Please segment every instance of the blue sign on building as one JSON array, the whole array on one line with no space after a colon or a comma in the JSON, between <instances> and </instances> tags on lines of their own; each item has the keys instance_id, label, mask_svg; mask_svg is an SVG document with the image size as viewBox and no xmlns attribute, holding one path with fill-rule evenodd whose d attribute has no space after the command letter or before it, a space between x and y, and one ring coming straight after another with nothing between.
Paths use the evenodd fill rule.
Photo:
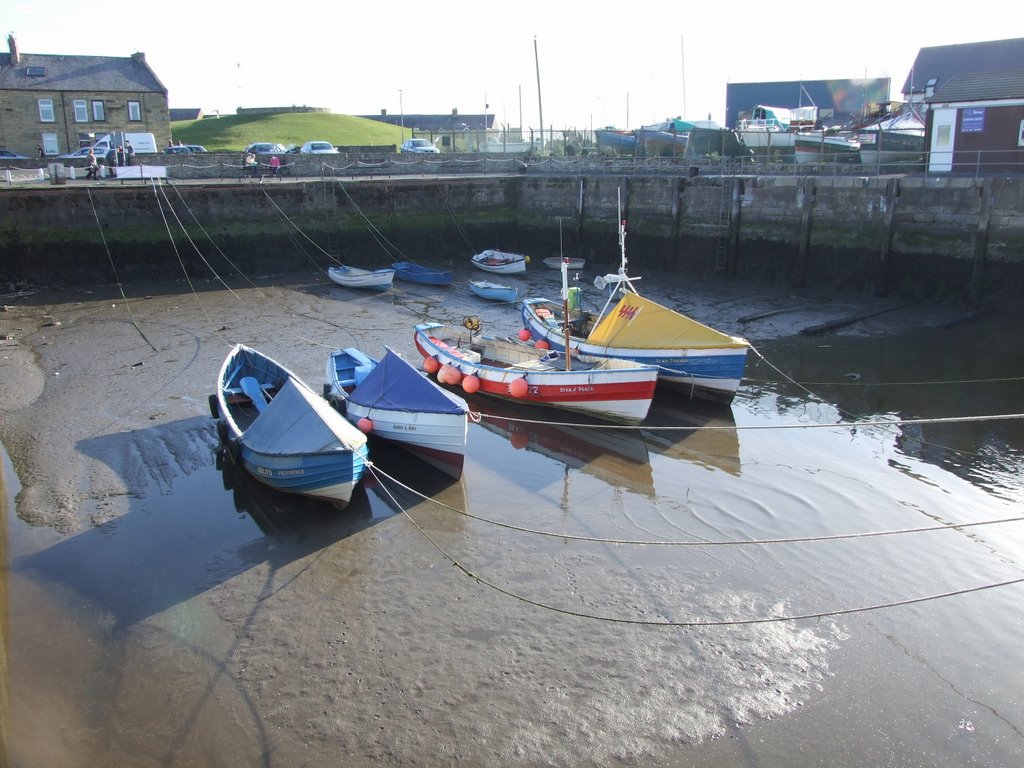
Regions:
<instances>
[{"instance_id":1,"label":"blue sign on building","mask_svg":"<svg viewBox=\"0 0 1024 768\"><path fill-rule=\"evenodd\" d=\"M983 132L984 126L985 108L967 108L962 111L961 128L961 133L974 132Z\"/></svg>"}]
</instances>

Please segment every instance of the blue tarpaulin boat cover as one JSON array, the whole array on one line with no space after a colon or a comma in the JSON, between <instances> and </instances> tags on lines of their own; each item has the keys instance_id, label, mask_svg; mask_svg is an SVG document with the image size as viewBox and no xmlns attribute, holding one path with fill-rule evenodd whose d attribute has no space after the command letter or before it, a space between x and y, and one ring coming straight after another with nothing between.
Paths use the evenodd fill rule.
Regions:
<instances>
[{"instance_id":1,"label":"blue tarpaulin boat cover","mask_svg":"<svg viewBox=\"0 0 1024 768\"><path fill-rule=\"evenodd\" d=\"M388 349L385 356L347 398L352 402L366 407L401 411L452 414L467 413L468 406L464 399L436 385L407 361L392 351Z\"/></svg>"}]
</instances>

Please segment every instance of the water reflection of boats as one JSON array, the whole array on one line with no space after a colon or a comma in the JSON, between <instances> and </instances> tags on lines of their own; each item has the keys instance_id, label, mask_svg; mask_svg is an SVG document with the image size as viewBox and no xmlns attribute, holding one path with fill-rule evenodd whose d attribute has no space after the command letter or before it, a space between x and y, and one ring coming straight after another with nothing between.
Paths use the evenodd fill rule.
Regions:
<instances>
[{"instance_id":1,"label":"water reflection of boats","mask_svg":"<svg viewBox=\"0 0 1024 768\"><path fill-rule=\"evenodd\" d=\"M250 517L264 534L270 536L286 536L309 531L313 529L337 526L339 520L344 520L346 526L357 520L368 520L373 516L366 494L357 486L347 507L342 512L335 503L325 499L278 491L254 479L250 474L227 457L224 450L217 450L216 466L221 472L224 489L230 491L236 511Z\"/></svg>"},{"instance_id":2,"label":"water reflection of boats","mask_svg":"<svg viewBox=\"0 0 1024 768\"><path fill-rule=\"evenodd\" d=\"M409 461L407 452L397 445L381 441L380 445L374 445L374 464L363 478L362 484L373 505L381 503L394 513L409 512L428 499L450 509L432 522L433 529L450 531L456 529L455 521L461 520L460 516L450 510L464 511L468 508L464 475L456 478L440 472L424 462ZM444 520L450 520L451 524L445 525Z\"/></svg>"},{"instance_id":3,"label":"water reflection of boats","mask_svg":"<svg viewBox=\"0 0 1024 768\"><path fill-rule=\"evenodd\" d=\"M733 475L740 475L741 466L738 434L731 406L701 401L687 400L685 409L675 406L670 392L656 397L648 416L640 431L649 449L654 453L724 471Z\"/></svg>"},{"instance_id":4,"label":"water reflection of boats","mask_svg":"<svg viewBox=\"0 0 1024 768\"><path fill-rule=\"evenodd\" d=\"M580 470L612 485L637 493L653 496L655 492L647 445L638 431L632 428L605 428L584 424L566 424L564 414L560 412L550 414L559 421L543 421L545 415L535 408L521 409L503 402L489 400L480 404L480 425L490 432L506 437L514 448L527 450L546 456L564 464L567 468Z\"/></svg>"}]
</instances>

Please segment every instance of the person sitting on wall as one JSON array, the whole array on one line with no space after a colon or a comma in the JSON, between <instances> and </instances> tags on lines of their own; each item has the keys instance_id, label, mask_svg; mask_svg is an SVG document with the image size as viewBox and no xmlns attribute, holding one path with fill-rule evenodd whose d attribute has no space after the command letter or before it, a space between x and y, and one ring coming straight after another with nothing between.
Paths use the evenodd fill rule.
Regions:
<instances>
[{"instance_id":1,"label":"person sitting on wall","mask_svg":"<svg viewBox=\"0 0 1024 768\"><path fill-rule=\"evenodd\" d=\"M247 174L255 178L258 172L258 165L255 154L250 152L245 155L243 166L243 174Z\"/></svg>"},{"instance_id":2,"label":"person sitting on wall","mask_svg":"<svg viewBox=\"0 0 1024 768\"><path fill-rule=\"evenodd\" d=\"M271 175L279 179L280 179L281 162L278 156L275 155L271 157L269 164L271 169Z\"/></svg>"}]
</instances>

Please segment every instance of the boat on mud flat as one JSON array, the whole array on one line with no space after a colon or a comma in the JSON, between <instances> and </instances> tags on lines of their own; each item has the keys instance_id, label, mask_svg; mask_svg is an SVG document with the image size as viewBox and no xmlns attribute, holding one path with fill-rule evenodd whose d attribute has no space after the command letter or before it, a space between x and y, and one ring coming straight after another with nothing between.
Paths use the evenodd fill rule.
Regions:
<instances>
[{"instance_id":1,"label":"boat on mud flat","mask_svg":"<svg viewBox=\"0 0 1024 768\"><path fill-rule=\"evenodd\" d=\"M336 350L329 355L326 370L329 379L325 385L331 405L362 431L369 435L395 444L451 477L458 478L462 474L468 430L468 406L463 398L441 387L398 354L388 348L382 360L374 360L358 349ZM348 385L357 377L348 378L349 360L370 360L372 364L367 372L361 364L355 369L363 374L353 388Z\"/></svg>"},{"instance_id":2,"label":"boat on mud flat","mask_svg":"<svg viewBox=\"0 0 1024 768\"><path fill-rule=\"evenodd\" d=\"M257 480L279 491L326 499L341 505L347 505L365 470L368 457L366 436L329 405L327 401L281 364L257 350L238 344L226 357L218 375L216 393L210 399L211 413L217 420L218 436L234 462L244 467Z\"/></svg>"},{"instance_id":3,"label":"boat on mud flat","mask_svg":"<svg viewBox=\"0 0 1024 768\"><path fill-rule=\"evenodd\" d=\"M328 268L328 275L331 280L339 285L350 288L384 291L392 287L396 270L392 268L384 268L372 270L340 265Z\"/></svg>"},{"instance_id":4,"label":"boat on mud flat","mask_svg":"<svg viewBox=\"0 0 1024 768\"><path fill-rule=\"evenodd\" d=\"M595 285L599 290L610 289L601 312L584 310L579 296L563 289L566 298L560 301L538 298L525 298L520 308L524 328L534 340L544 340L551 349L563 351L567 348L590 357L630 360L656 367L659 372L658 383L692 397L731 403L742 378L749 344L745 339L726 334L640 295L632 285L635 280L626 274L625 225L620 216L619 229L621 263L618 273L595 277Z\"/></svg>"},{"instance_id":5,"label":"boat on mud flat","mask_svg":"<svg viewBox=\"0 0 1024 768\"><path fill-rule=\"evenodd\" d=\"M479 393L517 402L569 410L617 423L638 424L644 421L653 399L658 372L657 368L627 360L571 355L569 359L562 353L507 339L473 335L473 331L427 322L415 326L414 342L424 361L424 370L443 384L460 385L467 394Z\"/></svg>"},{"instance_id":6,"label":"boat on mud flat","mask_svg":"<svg viewBox=\"0 0 1024 768\"><path fill-rule=\"evenodd\" d=\"M526 255L489 249L472 256L471 262L473 266L488 272L503 274L521 273L526 271L526 267L530 259Z\"/></svg>"},{"instance_id":7,"label":"boat on mud flat","mask_svg":"<svg viewBox=\"0 0 1024 768\"><path fill-rule=\"evenodd\" d=\"M431 285L449 285L452 281L452 272L433 268L407 261L393 263L392 267L395 271L395 277L410 282Z\"/></svg>"},{"instance_id":8,"label":"boat on mud flat","mask_svg":"<svg viewBox=\"0 0 1024 768\"><path fill-rule=\"evenodd\" d=\"M518 294L518 290L516 287L484 280L479 280L475 281L469 281L468 285L471 292L478 297L491 301L512 303L516 301Z\"/></svg>"}]
</instances>

